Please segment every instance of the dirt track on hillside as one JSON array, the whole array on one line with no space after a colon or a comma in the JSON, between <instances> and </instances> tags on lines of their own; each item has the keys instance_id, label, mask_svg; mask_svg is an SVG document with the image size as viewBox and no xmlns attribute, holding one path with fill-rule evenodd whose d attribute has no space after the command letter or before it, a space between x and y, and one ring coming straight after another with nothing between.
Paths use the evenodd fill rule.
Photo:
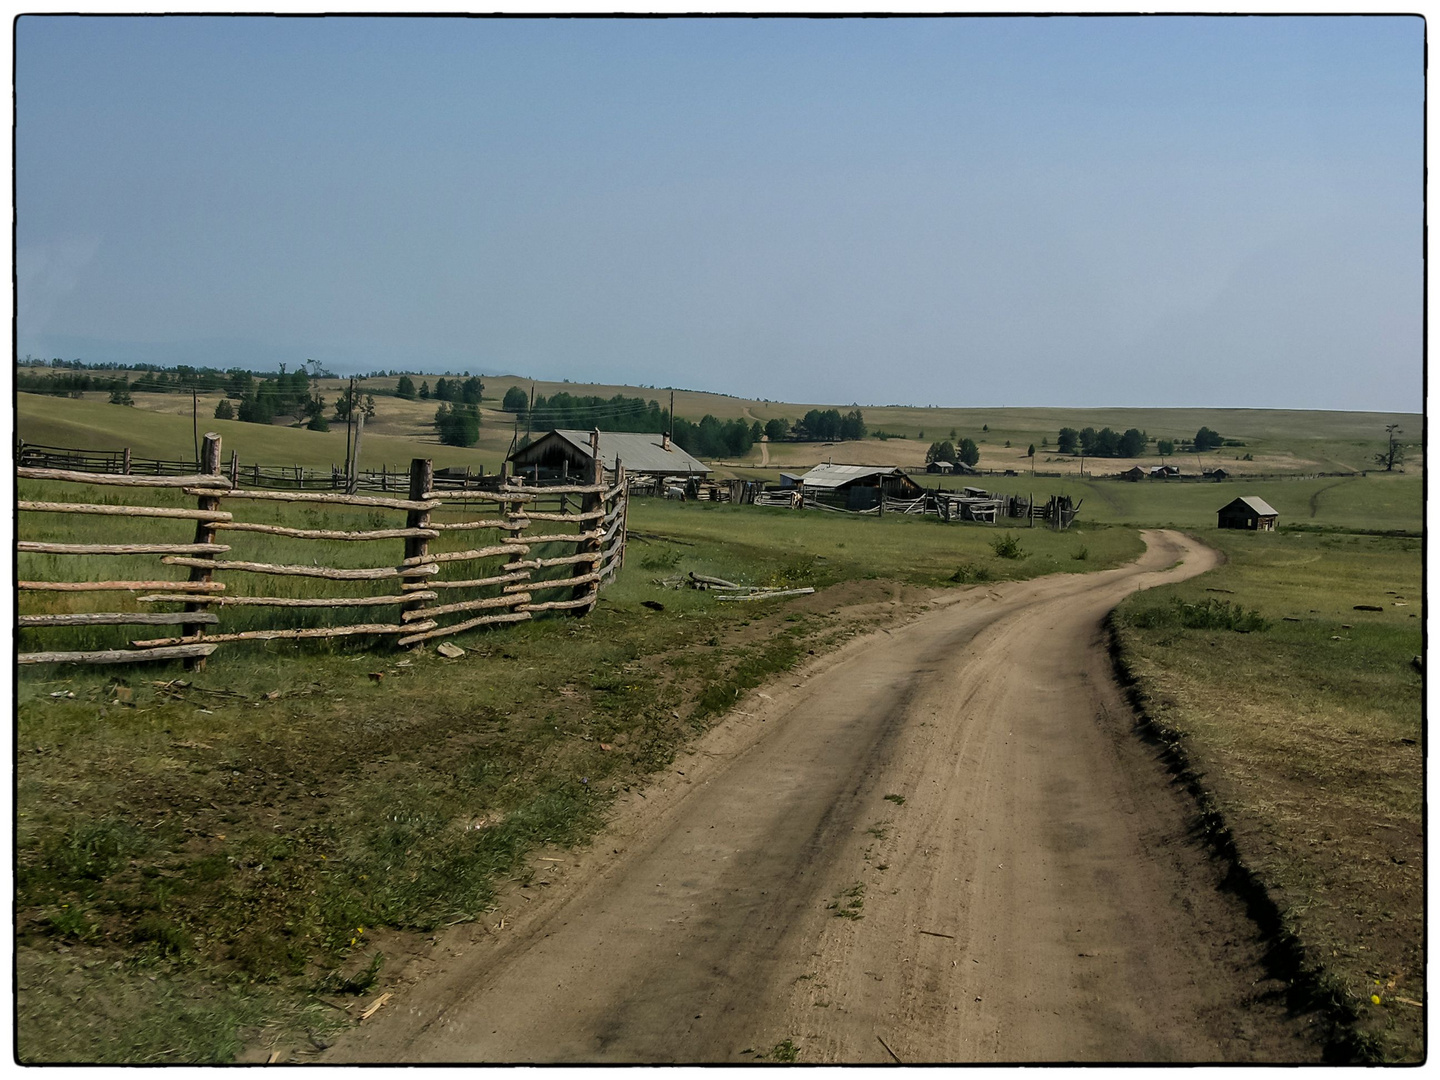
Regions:
<instances>
[{"instance_id":1,"label":"dirt track on hillside","mask_svg":"<svg viewBox=\"0 0 1440 1080\"><path fill-rule=\"evenodd\" d=\"M1262 947L1235 900L1216 888L1218 873L1186 831L1192 808L1132 729L1133 719L1114 684L1100 624L1105 613L1133 589L1191 576L1214 565L1215 553L1174 532L1152 532L1144 558L1123 569L1013 583L948 596L911 623L863 637L749 697L661 780L619 807L613 824L586 853L553 853L539 884L512 898L481 927L455 927L407 966L391 1003L319 1059L337 1062L747 1062L790 1039L802 1062L1318 1061L1308 1018L1288 1016L1259 963Z\"/></svg>"}]
</instances>

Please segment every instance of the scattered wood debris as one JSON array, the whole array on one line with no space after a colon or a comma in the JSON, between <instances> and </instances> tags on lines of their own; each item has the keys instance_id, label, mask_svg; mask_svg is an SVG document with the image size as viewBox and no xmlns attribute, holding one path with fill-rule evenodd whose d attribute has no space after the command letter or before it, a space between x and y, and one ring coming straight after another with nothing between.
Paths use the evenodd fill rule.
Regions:
<instances>
[{"instance_id":1,"label":"scattered wood debris","mask_svg":"<svg viewBox=\"0 0 1440 1080\"><path fill-rule=\"evenodd\" d=\"M367 1020L377 1012L392 998L392 992L386 992L381 995L364 1010L359 1017L361 1021Z\"/></svg>"}]
</instances>

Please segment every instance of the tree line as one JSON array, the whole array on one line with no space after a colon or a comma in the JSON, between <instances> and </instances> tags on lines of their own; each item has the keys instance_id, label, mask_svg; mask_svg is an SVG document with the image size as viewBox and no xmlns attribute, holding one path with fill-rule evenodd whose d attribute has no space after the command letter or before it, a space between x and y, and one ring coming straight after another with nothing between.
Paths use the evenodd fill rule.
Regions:
<instances>
[{"instance_id":1,"label":"tree line","mask_svg":"<svg viewBox=\"0 0 1440 1080\"><path fill-rule=\"evenodd\" d=\"M1079 430L1068 427L1061 428L1058 433L1057 449L1060 453L1093 457L1135 458L1144 455L1151 441L1146 432L1132 427L1119 434L1107 426L1097 431L1094 427L1088 426ZM1236 440L1227 440L1210 428L1202 426L1188 443L1180 442L1180 449L1188 451L1206 451L1216 449L1224 445L1244 445ZM1163 457L1174 453L1177 446L1176 440L1155 439L1157 453Z\"/></svg>"}]
</instances>

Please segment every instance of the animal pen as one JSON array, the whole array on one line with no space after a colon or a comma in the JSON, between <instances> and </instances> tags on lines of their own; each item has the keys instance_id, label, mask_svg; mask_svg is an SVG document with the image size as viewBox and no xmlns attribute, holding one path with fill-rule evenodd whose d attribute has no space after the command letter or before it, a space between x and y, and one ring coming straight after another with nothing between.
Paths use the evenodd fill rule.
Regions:
<instances>
[{"instance_id":1,"label":"animal pen","mask_svg":"<svg viewBox=\"0 0 1440 1080\"><path fill-rule=\"evenodd\" d=\"M866 509L852 510L832 505L802 486L798 488L763 491L753 498L755 505L800 509L817 509L835 512L882 516L886 514L937 515L942 521L996 524L1003 520L1024 520L1030 528L1038 521L1055 530L1067 529L1076 517L1083 500L1073 500L1067 495L1053 495L1044 503L1037 502L1032 496L996 494L971 487L959 493L929 491L912 499L895 498L884 494L875 505Z\"/></svg>"},{"instance_id":2,"label":"animal pen","mask_svg":"<svg viewBox=\"0 0 1440 1080\"><path fill-rule=\"evenodd\" d=\"M22 649L43 632L61 630L86 648L20 652L19 663L116 663L177 659L199 663L222 643L363 636L407 646L485 626L520 623L550 611L584 615L624 562L628 498L623 465L562 485L535 486L501 478L438 480L429 459L412 461L405 498L306 490L278 491L237 487L221 470L220 436L206 434L199 473L175 476L146 476L21 467L17 556ZM116 627L173 627L172 636L133 638ZM164 530L192 528L193 536L162 540ZM181 579L155 573L158 565L185 571ZM60 498L80 486L79 498Z\"/></svg>"}]
</instances>

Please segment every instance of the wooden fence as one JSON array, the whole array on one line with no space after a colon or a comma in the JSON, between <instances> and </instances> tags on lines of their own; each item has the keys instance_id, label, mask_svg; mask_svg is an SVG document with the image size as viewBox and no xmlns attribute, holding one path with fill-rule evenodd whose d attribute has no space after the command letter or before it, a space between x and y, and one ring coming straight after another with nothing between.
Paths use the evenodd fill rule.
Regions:
<instances>
[{"instance_id":1,"label":"wooden fence","mask_svg":"<svg viewBox=\"0 0 1440 1080\"><path fill-rule=\"evenodd\" d=\"M321 490L344 491L348 488L402 494L408 490L409 467L384 464L374 468L356 469L353 480L340 465L319 468L240 461L234 452L221 469L233 486L278 490ZM16 441L16 464L22 468L39 468L143 476L192 476L202 471L199 463L192 460L153 459L134 455L129 447L109 450L89 450ZM469 466L436 470L436 487L500 486L500 475L473 471Z\"/></svg>"},{"instance_id":2,"label":"wooden fence","mask_svg":"<svg viewBox=\"0 0 1440 1080\"><path fill-rule=\"evenodd\" d=\"M145 476L20 466L18 480L105 486L130 494L167 489L196 499L194 507L20 498L21 530L31 514L98 515L143 525L156 519L194 520L192 543L60 543L38 539L17 539L20 596L106 592L133 594L142 611L20 613L19 628L128 625L178 627L175 636L130 640L128 648L21 653L19 663L110 663L181 658L197 663L224 642L369 635L407 646L476 628L522 622L549 611L586 614L623 563L628 501L623 465L607 476L598 463L585 483L534 487L513 479L488 490L437 485L430 460L413 460L402 498L306 490L279 491L237 487L221 468L219 435L205 435L201 469L188 475ZM344 567L319 565L319 559L281 563L233 559L225 533L254 533L287 545L308 541L403 541L403 555L387 566ZM49 580L24 580L25 555L157 557L161 566L186 570L185 579L82 580L53 574ZM325 529L246 519L246 509L278 504L336 513L404 514L404 522L385 527ZM264 626L226 632L226 610L271 608L278 623L308 611L390 608L392 619L338 625ZM292 593L311 585L316 595L269 596L253 590L254 584L279 577ZM372 582L381 592L332 595L337 582Z\"/></svg>"}]
</instances>

